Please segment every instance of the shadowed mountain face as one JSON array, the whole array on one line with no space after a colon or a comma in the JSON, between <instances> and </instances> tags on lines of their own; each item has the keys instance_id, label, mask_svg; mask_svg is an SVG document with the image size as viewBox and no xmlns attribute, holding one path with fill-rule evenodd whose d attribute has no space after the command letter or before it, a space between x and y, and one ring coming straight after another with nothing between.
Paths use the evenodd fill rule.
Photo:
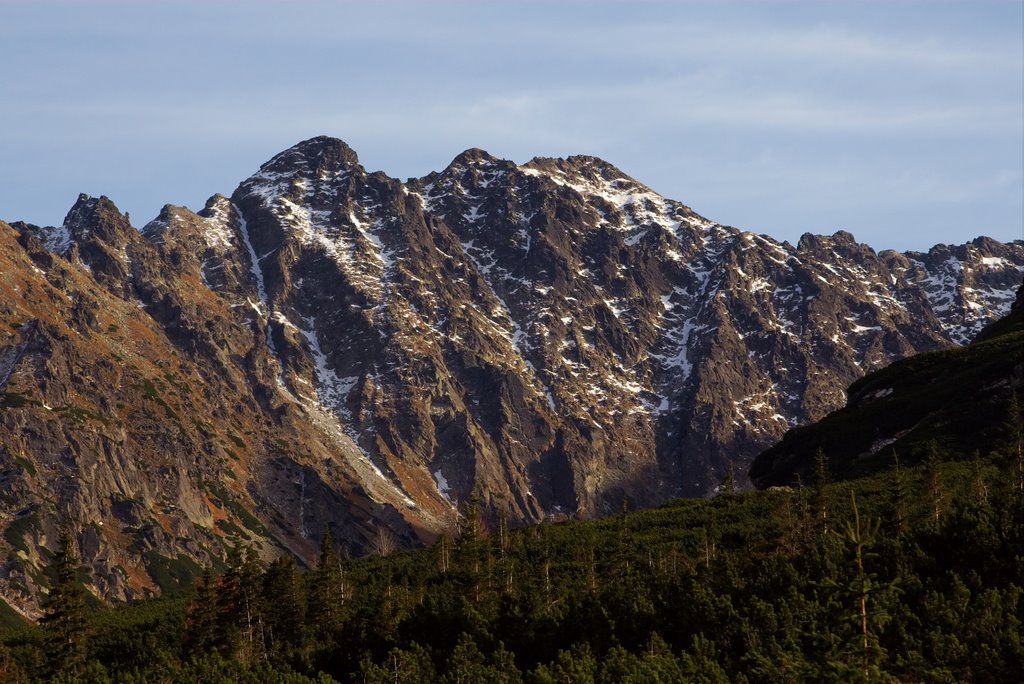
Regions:
<instances>
[{"instance_id":1,"label":"shadowed mountain face","mask_svg":"<svg viewBox=\"0 0 1024 684\"><path fill-rule=\"evenodd\" d=\"M916 355L896 362L855 382L850 388L846 405L818 422L789 431L781 442L757 456L749 473L757 487L782 486L808 481L818 448L827 456L832 475L848 479L893 466L896 454L903 464L921 461L932 451L949 451L956 454L972 454L1005 462L1013 461L1021 445L1013 439L1011 425L1019 425L1020 398L1024 391L1024 285L1020 287L1012 311L982 331L975 341L965 346Z\"/></svg>"},{"instance_id":2,"label":"shadowed mountain face","mask_svg":"<svg viewBox=\"0 0 1024 684\"><path fill-rule=\"evenodd\" d=\"M216 195L200 213L170 206L138 232L108 199L81 197L60 229L0 224L0 413L0 494L8 532L7 596L28 606L41 547L52 544L55 515L68 513L81 524L80 544L101 595L121 599L166 585L219 552L230 533L257 540L268 557L284 547L309 560L325 527L353 553L364 552L384 527L407 543L427 539L454 522L456 506L476 490L486 510L527 522L558 514L594 516L618 509L625 495L635 506L712 492L731 467L744 474L751 458L796 425L814 421L844 403L847 384L908 354L959 344L1009 308L1024 265L1024 244L985 240L918 253L874 252L845 233L803 237L797 246L715 224L594 158L536 159L522 166L469 149L441 172L404 182L362 169L353 151L335 138L315 138L280 153L227 197Z\"/></svg>"}]
</instances>

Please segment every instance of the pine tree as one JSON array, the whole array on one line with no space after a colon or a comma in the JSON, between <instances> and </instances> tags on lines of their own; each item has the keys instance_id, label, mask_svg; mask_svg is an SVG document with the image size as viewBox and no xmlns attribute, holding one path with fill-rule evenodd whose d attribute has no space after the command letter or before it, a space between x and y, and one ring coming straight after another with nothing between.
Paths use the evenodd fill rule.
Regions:
<instances>
[{"instance_id":1,"label":"pine tree","mask_svg":"<svg viewBox=\"0 0 1024 684\"><path fill-rule=\"evenodd\" d=\"M0 684L20 684L28 680L18 662L12 656L10 649L4 644L0 642Z\"/></svg>"},{"instance_id":2,"label":"pine tree","mask_svg":"<svg viewBox=\"0 0 1024 684\"><path fill-rule=\"evenodd\" d=\"M451 543L447 534L443 533L439 536L435 546L438 555L437 562L438 570L443 574L447 574L450 568Z\"/></svg>"},{"instance_id":3,"label":"pine tree","mask_svg":"<svg viewBox=\"0 0 1024 684\"><path fill-rule=\"evenodd\" d=\"M971 466L972 474L970 486L970 494L976 504L980 506L987 506L989 502L989 489L985 477L984 465L979 451L975 450L972 455Z\"/></svg>"},{"instance_id":4,"label":"pine tree","mask_svg":"<svg viewBox=\"0 0 1024 684\"><path fill-rule=\"evenodd\" d=\"M569 682L582 684L595 682L598 674L598 665L589 644L585 642L576 642L569 651L560 650L552 663L539 665L533 674L533 680L539 684L559 684L563 682Z\"/></svg>"},{"instance_id":5,"label":"pine tree","mask_svg":"<svg viewBox=\"0 0 1024 684\"><path fill-rule=\"evenodd\" d=\"M702 504L707 508L708 518L703 530L704 552L705 564L710 566L717 556L717 543L719 535L716 525L716 518L714 506L709 502L706 501Z\"/></svg>"},{"instance_id":6,"label":"pine tree","mask_svg":"<svg viewBox=\"0 0 1024 684\"><path fill-rule=\"evenodd\" d=\"M358 681L364 684L393 684L397 682L412 684L436 684L439 678L429 653L414 641L407 649L391 648L383 665L375 664L368 655L361 661Z\"/></svg>"},{"instance_id":7,"label":"pine tree","mask_svg":"<svg viewBox=\"0 0 1024 684\"><path fill-rule=\"evenodd\" d=\"M485 657L469 634L463 633L459 637L457 644L448 658L446 664L447 673L442 681L446 684L474 684L494 681L486 665Z\"/></svg>"},{"instance_id":8,"label":"pine tree","mask_svg":"<svg viewBox=\"0 0 1024 684\"><path fill-rule=\"evenodd\" d=\"M813 515L808 498L807 490L799 473L796 473L796 480L797 496L796 509L798 529L797 539L800 545L804 546L812 540L813 536Z\"/></svg>"},{"instance_id":9,"label":"pine tree","mask_svg":"<svg viewBox=\"0 0 1024 684\"><path fill-rule=\"evenodd\" d=\"M1024 497L1024 412L1021 405L1018 392L1014 391L1011 396L1007 411L1007 417L1004 423L1004 449L1006 453L1006 465L1010 475L1009 480L1011 489L1019 496Z\"/></svg>"},{"instance_id":10,"label":"pine tree","mask_svg":"<svg viewBox=\"0 0 1024 684\"><path fill-rule=\"evenodd\" d=\"M937 524L944 510L946 496L944 484L942 478L938 443L934 440L930 440L925 447L927 452L925 463L925 487L931 511L931 519L933 524Z\"/></svg>"},{"instance_id":11,"label":"pine tree","mask_svg":"<svg viewBox=\"0 0 1024 684\"><path fill-rule=\"evenodd\" d=\"M507 513L503 507L498 514L498 544L499 556L503 561L509 546L507 519Z\"/></svg>"},{"instance_id":12,"label":"pine tree","mask_svg":"<svg viewBox=\"0 0 1024 684\"><path fill-rule=\"evenodd\" d=\"M691 637L691 643L688 651L684 652L680 660L684 676L683 681L694 681L707 682L716 684L729 682L729 678L721 665L723 658L715 642L711 639L707 638L703 632L699 632Z\"/></svg>"},{"instance_id":13,"label":"pine tree","mask_svg":"<svg viewBox=\"0 0 1024 684\"><path fill-rule=\"evenodd\" d=\"M81 672L85 665L88 634L86 594L78 578L79 564L70 525L66 521L59 527L58 548L53 554L49 565L54 581L49 594L43 603L44 615L41 621L46 628L46 638L51 671L55 673L64 673L74 676Z\"/></svg>"},{"instance_id":14,"label":"pine tree","mask_svg":"<svg viewBox=\"0 0 1024 684\"><path fill-rule=\"evenodd\" d=\"M788 555L795 554L801 547L801 531L799 519L794 510L793 498L786 494L780 497L773 514L773 519L777 523L779 531L779 550Z\"/></svg>"},{"instance_id":15,"label":"pine tree","mask_svg":"<svg viewBox=\"0 0 1024 684\"><path fill-rule=\"evenodd\" d=\"M813 485L812 506L822 534L826 534L829 530L829 509L830 505L829 496L830 471L827 459L823 449L819 447L817 451L813 468Z\"/></svg>"}]
</instances>

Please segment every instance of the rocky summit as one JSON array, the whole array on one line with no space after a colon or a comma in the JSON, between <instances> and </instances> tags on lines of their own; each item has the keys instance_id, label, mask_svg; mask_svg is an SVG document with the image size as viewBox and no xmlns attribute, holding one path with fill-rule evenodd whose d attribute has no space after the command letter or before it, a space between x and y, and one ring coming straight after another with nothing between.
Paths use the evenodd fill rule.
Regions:
<instances>
[{"instance_id":1,"label":"rocky summit","mask_svg":"<svg viewBox=\"0 0 1024 684\"><path fill-rule=\"evenodd\" d=\"M539 158L521 165L473 149L460 154L445 170L405 182L362 168L354 151L337 139L321 137L302 142L269 160L228 197L215 195L200 212L167 205L155 220L136 230L107 198L80 197L60 228L0 223L0 522L4 530L0 589L9 604L34 615L42 570L61 518L72 520L94 592L107 600L126 600L178 586L221 556L228 538L248 539L265 558L288 551L310 563L324 530L353 555L427 542L456 523L459 506L472 498L489 515L523 523L559 516L595 517L620 508L712 493L731 471L742 484L751 459L793 427L814 421L845 404L844 388L867 372L914 353L962 344L1009 309L1024 272L1024 242L1004 244L985 238L919 253L875 252L846 233L804 237L795 245L715 223L592 157Z\"/></svg>"}]
</instances>

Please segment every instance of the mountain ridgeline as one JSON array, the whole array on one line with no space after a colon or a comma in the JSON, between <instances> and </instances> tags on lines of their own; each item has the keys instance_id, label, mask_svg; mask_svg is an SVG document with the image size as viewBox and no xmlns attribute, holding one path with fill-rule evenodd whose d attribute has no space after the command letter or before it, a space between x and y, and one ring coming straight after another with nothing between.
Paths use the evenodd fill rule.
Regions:
<instances>
[{"instance_id":1,"label":"mountain ridgeline","mask_svg":"<svg viewBox=\"0 0 1024 684\"><path fill-rule=\"evenodd\" d=\"M622 508L711 493L731 471L742 480L753 457L787 433L845 405L848 384L905 356L964 344L1010 308L1024 268L1024 242L1004 244L985 238L919 253L875 252L846 233L803 236L796 246L712 222L595 158L537 159L521 165L469 149L440 172L405 182L361 168L352 149L337 139L315 137L276 155L228 197L215 195L199 213L170 205L138 231L108 198L80 197L60 228L0 223L0 510L5 557L0 580L6 600L31 615L59 518L72 518L95 593L110 600L129 599L184 584L205 564L222 556L227 538L248 539L266 559L288 550L309 563L326 528L348 553L426 541L455 524L461 503L476 498L484 511L517 524L562 516L596 517Z\"/></svg>"}]
</instances>

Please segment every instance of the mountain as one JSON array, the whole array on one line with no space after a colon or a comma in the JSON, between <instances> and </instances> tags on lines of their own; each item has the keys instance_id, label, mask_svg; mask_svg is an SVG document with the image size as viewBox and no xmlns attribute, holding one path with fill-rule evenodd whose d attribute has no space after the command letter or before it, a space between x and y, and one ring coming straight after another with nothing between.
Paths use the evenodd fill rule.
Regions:
<instances>
[{"instance_id":1,"label":"mountain","mask_svg":"<svg viewBox=\"0 0 1024 684\"><path fill-rule=\"evenodd\" d=\"M843 404L847 384L902 357L963 343L1008 309L1024 268L1024 244L978 240L919 253L875 252L846 233L802 237L796 246L712 222L593 157L541 158L519 165L475 149L460 154L445 170L405 182L365 169L345 143L321 136L277 154L227 197L215 195L199 213L170 205L138 231L108 198L80 197L60 228L0 223L0 497L7 561L0 573L7 600L30 611L59 517L73 518L97 594L121 600L174 586L220 554L232 533L254 540L267 558L286 549L309 562L325 529L351 554L365 553L393 538L406 545L426 541L455 523L458 506L475 496L487 513L523 523L561 515L588 517L680 496L703 496L794 426L815 421Z\"/></svg>"},{"instance_id":2,"label":"mountain","mask_svg":"<svg viewBox=\"0 0 1024 684\"><path fill-rule=\"evenodd\" d=\"M921 354L896 362L855 382L847 391L847 405L814 424L790 430L781 441L755 458L749 475L758 487L792 484L798 477L807 483L818 448L828 456L830 471L840 478L854 477L891 466L896 453L905 464L923 460L930 451L970 454L977 450L982 457L1001 451L1012 414L1011 403L1015 392L1020 397L1024 387L1024 284L1009 314L982 330L975 341L965 346Z\"/></svg>"}]
</instances>

